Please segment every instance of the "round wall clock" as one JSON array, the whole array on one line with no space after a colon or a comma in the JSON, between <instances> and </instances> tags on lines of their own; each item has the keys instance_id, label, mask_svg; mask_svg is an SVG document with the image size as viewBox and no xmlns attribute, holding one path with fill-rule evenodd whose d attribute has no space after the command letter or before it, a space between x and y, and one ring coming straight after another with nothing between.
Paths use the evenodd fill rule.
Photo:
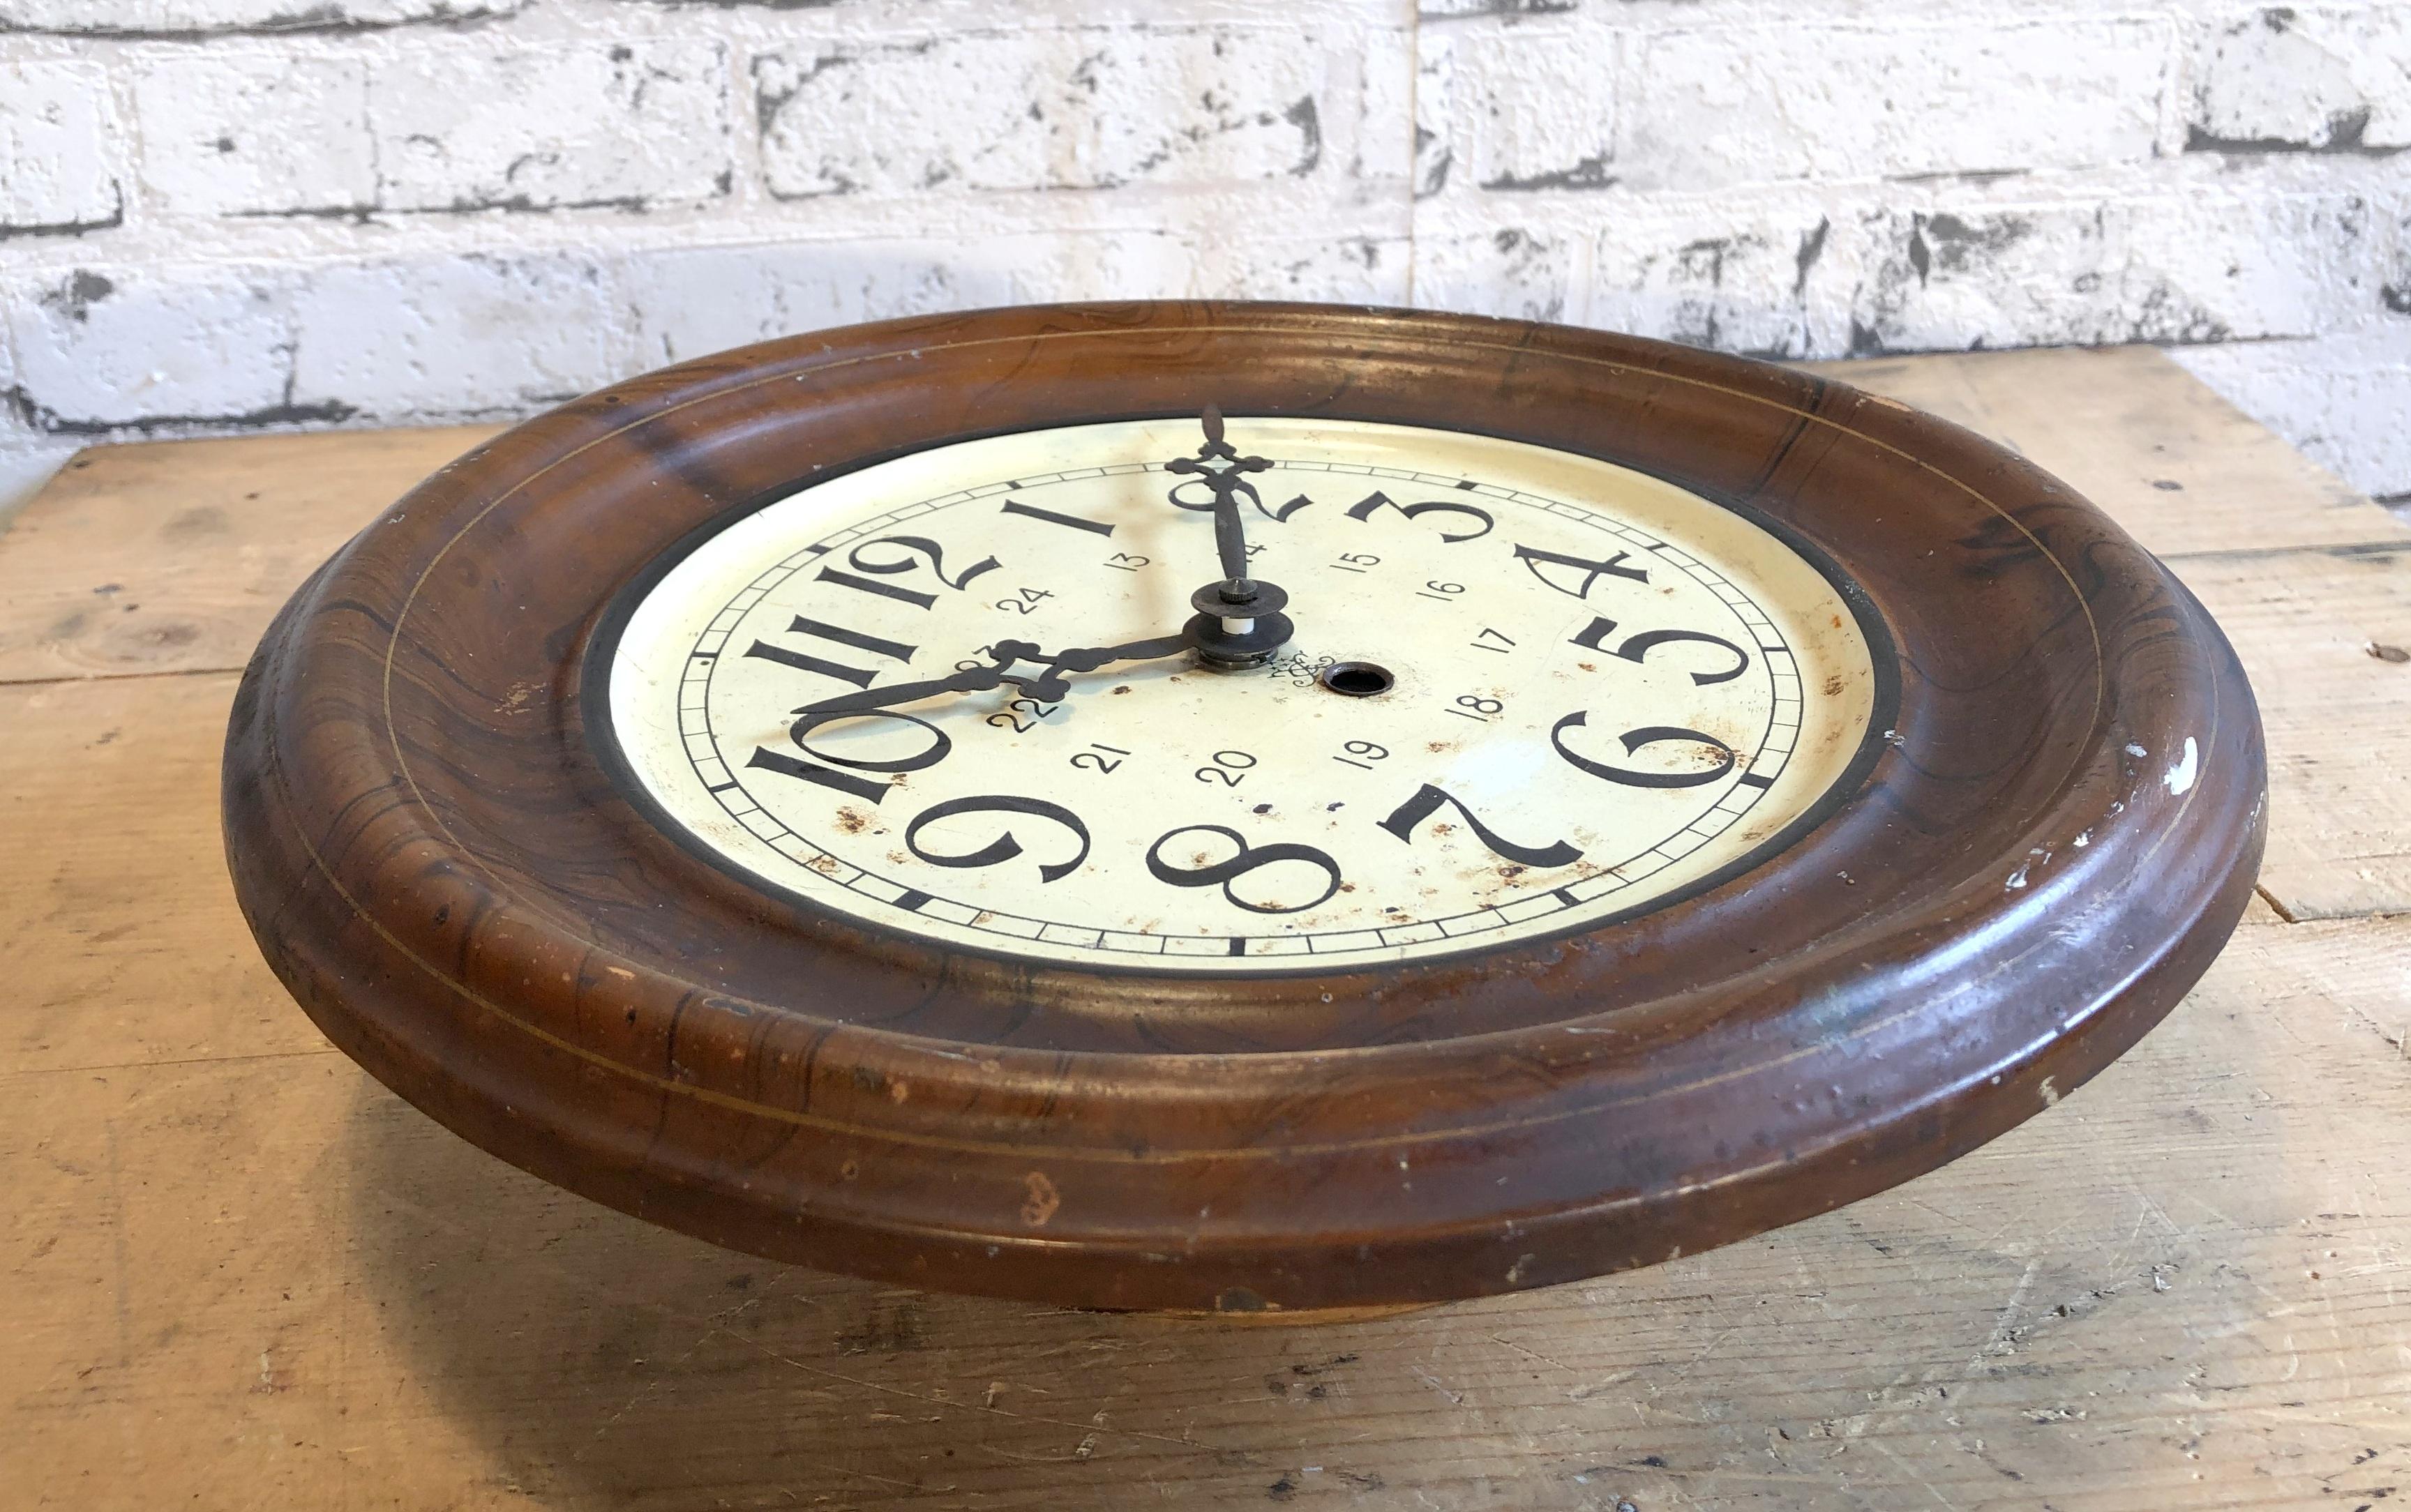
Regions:
<instances>
[{"instance_id":1,"label":"round wall clock","mask_svg":"<svg viewBox=\"0 0 2411 1512\"><path fill-rule=\"evenodd\" d=\"M2071 1092L2179 1000L2240 918L2260 853L2264 757L2250 691L2218 630L2147 553L2052 478L1974 435L1841 385L1761 364L1596 332L1425 313L1240 303L1030 308L869 326L747 349L638 378L527 422L446 468L387 512L300 590L266 637L238 697L226 759L226 830L240 898L271 965L328 1036L391 1087L470 1141L568 1189L722 1244L894 1282L1094 1307L1268 1312L1430 1301L1542 1285L1702 1250L1848 1201L1947 1161Z\"/></svg>"}]
</instances>

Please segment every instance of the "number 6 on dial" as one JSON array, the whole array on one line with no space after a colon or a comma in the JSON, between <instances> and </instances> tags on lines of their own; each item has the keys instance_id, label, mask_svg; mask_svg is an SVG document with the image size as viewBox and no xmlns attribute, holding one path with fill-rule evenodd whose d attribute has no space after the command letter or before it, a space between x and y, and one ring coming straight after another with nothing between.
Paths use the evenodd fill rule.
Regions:
<instances>
[{"instance_id":1,"label":"number 6 on dial","mask_svg":"<svg viewBox=\"0 0 2411 1512\"><path fill-rule=\"evenodd\" d=\"M1693 772L1649 772L1615 767L1585 758L1568 749L1562 737L1565 730L1586 725L1586 713L1579 710L1561 719L1551 730L1550 740L1559 756L1580 770L1625 786L1657 789L1681 789L1710 784L1731 772L1739 762L1736 751L1714 736L1697 730L1670 726L1648 726L1629 731L1619 737L1629 756L1644 747L1664 741L1689 742L1716 759L1716 765Z\"/></svg>"}]
</instances>

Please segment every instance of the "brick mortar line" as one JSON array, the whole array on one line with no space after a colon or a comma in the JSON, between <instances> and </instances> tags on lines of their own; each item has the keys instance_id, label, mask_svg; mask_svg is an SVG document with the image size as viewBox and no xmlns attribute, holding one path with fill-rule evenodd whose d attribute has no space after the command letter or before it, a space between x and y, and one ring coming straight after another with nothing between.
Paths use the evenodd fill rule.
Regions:
<instances>
[{"instance_id":1,"label":"brick mortar line","mask_svg":"<svg viewBox=\"0 0 2411 1512\"><path fill-rule=\"evenodd\" d=\"M317 269L396 269L392 305L416 314L418 301L438 297L407 285L407 271L477 246L524 270L549 257L576 277L592 271L600 303L589 318L606 334L593 372L572 362L565 381L606 378L653 359L642 300L663 293L644 281L641 264L701 236L724 248L762 248L766 264L777 261L773 249L806 240L841 265L847 246L876 253L900 243L910 256L1006 219L1030 255L998 273L1017 298L1094 290L1053 287L1102 276L1063 249L1098 235L1122 239L1113 254L1154 263L1137 275L1146 292L1194 293L1204 288L1155 288L1150 278L1178 279L1183 262L1189 282L1276 284L1283 257L1308 256L1307 240L1341 238L1352 217L1375 214L1383 243L1403 245L1404 266L1358 279L1327 250L1309 294L1390 302L1388 289L1404 288L1404 300L1458 305L1554 298L1553 315L1581 323L1609 323L1745 349L1768 338L1736 328L1752 321L1778 332L1769 349L1804 356L1842 355L1845 337L1851 351L1956 350L1975 342L1998 345L2056 344L2141 336L2179 340L2157 327L2123 329L2117 322L2140 319L2131 301L2169 292L2190 298L2181 275L2168 289L2129 285L2138 260L2164 254L2117 240L2135 232L2127 225L2095 248L2104 292L2091 303L2064 297L2038 309L2012 309L2035 278L2016 266L1995 270L1996 289L1980 278L1964 280L1935 300L1898 308L1883 305L1874 285L1896 269L1899 249L1875 237L1854 254L1857 284L1844 298L1829 288L1752 305L1751 292L1644 282L1630 290L1618 284L1637 258L1644 270L1683 254L1673 247L1611 245L1614 229L1631 221L1668 227L1727 216L1735 203L1779 231L1789 220L1885 217L1883 237L1928 211L2006 220L2037 208L2063 212L2046 232L2076 239L2056 255L2087 255L2089 245L2070 228L2087 204L2138 201L2186 207L2205 199L2250 208L2360 195L2369 202L2369 229L2346 247L2305 246L2296 261L2312 271L2305 283L2359 278L2362 295L2395 276L2411 284L2411 247L2404 246L2403 211L2411 199L2395 163L2351 152L2263 153L2240 157L2174 152L2198 123L2240 140L2264 128L2228 124L2199 94L2221 76L2247 80L2283 51L2247 22L2259 12L2247 6L2062 7L2047 16L2000 16L1969 4L1950 14L1872 20L1836 5L1808 15L1779 6L1662 7L1557 18L1429 18L1395 7L1327 4L1284 13L1270 6L1223 6L1169 25L1152 25L1144 7L1129 7L1097 25L1066 25L1060 19L1023 22L1007 7L972 16L974 25L951 32L901 7L862 7L799 19L746 11L567 0L520 7L503 19L461 27L401 25L314 40L284 32L168 43L0 34L0 56L37 66L80 61L99 70L116 129L99 161L120 191L124 225L84 239L12 240L6 246L30 281L68 277L80 264L157 266L162 252L181 253L183 267L220 270L219 284L234 288L248 276L262 275L292 298L296 256ZM693 88L721 132L733 179L726 197L675 203L644 217L590 211L452 217L448 211L384 211L373 229L301 221L227 231L222 218L168 211L144 187L164 161L137 140L144 122L136 75L160 65L288 56L391 70L425 58L548 57L624 41L640 50L716 50ZM899 194L788 202L768 197L770 138L745 120L758 93L753 61L769 54L805 55L816 49L884 56L926 39L943 43L969 31L972 43L1037 50L1041 74L1059 84L1045 49L1065 38L1278 37L1295 34L1310 28L1323 65L1308 75L1312 97L1322 105L1326 151L1312 185L1211 181L1160 184L1139 180L1084 197L1047 188L1008 189L931 199ZM1716 40L1762 33L1833 41L1833 57L1914 57L1940 39L1969 38L1936 66L1965 66L1989 45L2052 32L2123 39L2113 59L2035 55L2028 90L2089 69L2150 73L2153 156L2122 163L2060 166L2064 139L2031 116L2009 115L2004 125L2019 140L2044 148L2042 168L2022 161L2023 176L1992 183L1967 182L1965 155L1943 153L1963 171L1948 182L1910 183L1894 177L1828 178L1822 165L1796 179L1687 193L1627 187L1605 195L1566 188L1524 195L1478 189L1475 158L1497 148L1509 174L1546 163L1556 139L1529 122L1479 115L1483 91L1516 79L1499 59L1531 64L1552 51L1590 49L1612 60L1604 118L1592 120L1619 171L1629 171L1633 103L1660 83L1648 70L1660 44L1704 56ZM2389 320L2370 298L2347 310L2337 288L2290 313L2273 293L2220 288L2209 292L2199 351L2229 338L2316 342L2378 342L2411 330ZM527 402L528 385L467 391L472 402L453 411L431 402L448 391L438 376L416 390L383 392L376 379L311 387L309 399L390 419L514 413ZM1470 261L1452 269L1461 240L1502 233L1518 225L1547 225L1562 245L1559 287L1527 294L1516 272ZM1284 249L1260 243L1225 266L1205 243L1225 205L1263 222L1311 222L1310 236ZM2314 7L2295 24L2317 47L2327 36L2385 39L2411 8L2398 5L2346 11ZM1427 116L1462 160L1440 194L1417 201L1413 132ZM38 320L27 320L23 334L0 334L0 361L16 376L0 378L54 399L25 372L29 361L51 354ZM2250 380L2279 398L2343 382L2306 351L2301 373L2270 370ZM206 395L175 397L190 420L169 429L207 433L239 421L241 405L219 406ZM1399 94L1371 78L1374 58L1389 59L1387 38L1403 39L1405 120L1388 121ZM1404 128L1402 172L1356 177L1347 169L1345 147L1389 166L1391 153L1373 147ZM1954 109L1939 118L1964 151L1982 148L1981 112ZM2294 403L2296 439L2327 443L2329 457L2357 448L2386 456L2376 439L2305 434ZM1424 63L1446 54L1463 62L1437 101L1425 98ZM1753 60L1751 78L1796 80L1812 62L1768 55ZM292 365L295 343L309 339L293 310L279 310L273 318L291 324L280 355L252 356L260 366ZM855 290L860 314L879 315L920 290ZM53 433L0 417L0 446L36 447ZM391 182L421 194L417 176L371 163L370 182L378 196ZM68 395L47 407L78 417L116 412ZM693 190L674 165L646 191L677 196ZM1702 302L1710 308L1702 332L1673 328L1689 305ZM2117 132L2131 132L2135 111L2113 103L2097 106ZM2396 464L2362 461L2354 475L2391 486ZM832 288L868 277L859 270L811 273ZM261 183L303 198L309 186L277 179L270 167ZM372 153L385 140L363 105L361 128ZM1352 38L1365 62L1351 75L1343 66ZM1161 227L1173 239L1160 256L1147 240ZM1113 205L1103 229L1088 211L1102 201ZM2295 277L2294 263L2263 275L2263 284ZM945 150L954 139L933 129L923 145ZM197 275L185 301L212 297ZM1857 328L1862 314L1869 321L1870 342L1863 349ZM2381 363L2389 373L2411 372L2411 362ZM2232 169L2242 183L2205 182ZM934 209L944 224L930 229L923 220ZM2304 141L2340 127L2309 127ZM227 10L203 0L186 10ZM598 239L610 250L580 256ZM793 277L793 266L762 276Z\"/></svg>"}]
</instances>

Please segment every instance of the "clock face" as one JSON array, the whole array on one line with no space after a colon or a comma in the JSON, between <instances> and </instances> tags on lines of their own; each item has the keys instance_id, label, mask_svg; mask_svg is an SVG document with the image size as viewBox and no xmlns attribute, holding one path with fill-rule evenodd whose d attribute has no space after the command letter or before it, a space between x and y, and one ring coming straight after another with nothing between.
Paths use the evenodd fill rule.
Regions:
<instances>
[{"instance_id":1,"label":"clock face","mask_svg":"<svg viewBox=\"0 0 2411 1512\"><path fill-rule=\"evenodd\" d=\"M1285 589L1294 633L1265 665L1226 672L1171 644L1047 682L1049 657L1181 634L1195 589L1220 580L1210 484L1166 467L1199 448L1195 420L1113 422L1006 435L929 449L803 487L727 524L638 586L603 643L604 731L657 821L725 868L885 933L1081 967L1239 975L1415 961L1580 930L1701 891L1784 847L1854 784L1887 719L1893 677L1882 629L1835 574L1764 522L1655 478L1600 460L1493 437L1400 426L1234 417L1230 442L1266 461L1242 508L1249 574ZM833 717L814 705L1002 662L1016 681Z\"/></svg>"}]
</instances>

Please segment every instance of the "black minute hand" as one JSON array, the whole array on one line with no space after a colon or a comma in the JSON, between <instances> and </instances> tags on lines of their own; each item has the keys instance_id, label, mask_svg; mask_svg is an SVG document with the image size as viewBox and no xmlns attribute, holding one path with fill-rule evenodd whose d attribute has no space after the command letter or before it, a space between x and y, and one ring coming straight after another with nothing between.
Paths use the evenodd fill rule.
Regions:
<instances>
[{"instance_id":1,"label":"black minute hand","mask_svg":"<svg viewBox=\"0 0 2411 1512\"><path fill-rule=\"evenodd\" d=\"M1206 483L1211 493L1218 557L1226 582L1237 583L1248 580L1248 554L1240 508L1240 495L1261 504L1260 495L1242 474L1268 470L1271 462L1260 457L1241 457L1225 439L1222 418L1217 407L1208 404L1202 413L1201 425L1206 440L1194 458L1177 458L1166 464L1168 472L1198 476Z\"/></svg>"},{"instance_id":2,"label":"black minute hand","mask_svg":"<svg viewBox=\"0 0 2411 1512\"><path fill-rule=\"evenodd\" d=\"M816 726L839 717L879 710L942 694L985 691L1009 682L1041 702L1055 703L1069 694L1065 674L1090 671L1115 662L1148 660L1177 654L1193 645L1191 634L1184 632L1112 646L1072 648L1049 655L1031 643L1006 639L987 648L992 665L966 668L943 678L878 687L817 702L796 710ZM1047 670L1034 677L1014 674L1008 670L1021 661L1044 665Z\"/></svg>"},{"instance_id":3,"label":"black minute hand","mask_svg":"<svg viewBox=\"0 0 2411 1512\"><path fill-rule=\"evenodd\" d=\"M1269 470L1273 464L1263 457L1242 456L1226 439L1219 408L1207 404L1200 418L1205 440L1194 456L1163 463L1165 472L1206 482L1212 502L1201 505L1181 500L1177 484L1168 497L1178 508L1212 510L1221 580L1200 589L1190 600L1199 615L1188 626L1203 662L1210 667L1232 671L1264 664L1291 638L1294 626L1281 611L1289 600L1281 588L1250 577L1241 512L1242 498L1262 508L1261 495L1244 474Z\"/></svg>"}]
</instances>

